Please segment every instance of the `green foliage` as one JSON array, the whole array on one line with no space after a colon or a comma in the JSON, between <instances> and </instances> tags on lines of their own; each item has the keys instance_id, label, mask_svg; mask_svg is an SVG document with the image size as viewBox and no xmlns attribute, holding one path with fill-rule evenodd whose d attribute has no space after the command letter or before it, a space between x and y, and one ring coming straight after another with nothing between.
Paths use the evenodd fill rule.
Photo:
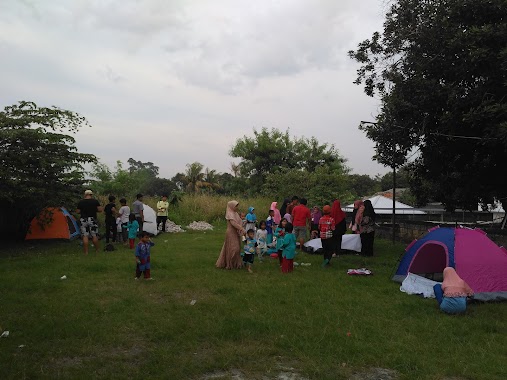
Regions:
<instances>
[{"instance_id":1,"label":"green foliage","mask_svg":"<svg viewBox=\"0 0 507 380\"><path fill-rule=\"evenodd\" d=\"M406 188L410 186L410 172L407 167L403 167L396 171L396 189L402 188ZM385 191L393 188L393 172L391 171L382 176L377 176L376 180L377 180L380 186L380 191Z\"/></svg>"},{"instance_id":2,"label":"green foliage","mask_svg":"<svg viewBox=\"0 0 507 380\"><path fill-rule=\"evenodd\" d=\"M248 179L248 188L252 195L261 189L268 175L281 169L302 169L308 172L313 172L323 166L328 166L342 170L346 170L343 159L333 145L321 144L313 137L309 139L305 138L291 138L288 131L282 132L275 128L269 130L263 127L261 131L253 130L254 137L244 137L237 140L229 152L232 157L241 158L239 169L240 175Z\"/></svg>"},{"instance_id":3,"label":"green foliage","mask_svg":"<svg viewBox=\"0 0 507 380\"><path fill-rule=\"evenodd\" d=\"M332 168L320 166L313 172L301 169L289 169L283 168L273 173L268 174L263 188L262 193L274 200L287 198L289 196L296 195L307 198L309 205L317 205L321 206L329 203L335 199L339 199L343 202L349 201L353 198L352 194L348 191L347 178L343 172L339 170L333 170Z\"/></svg>"},{"instance_id":4,"label":"green foliage","mask_svg":"<svg viewBox=\"0 0 507 380\"><path fill-rule=\"evenodd\" d=\"M75 133L81 126L89 126L85 118L76 113L54 107L39 107L33 102L20 101L17 105L7 106L0 114L0 207L2 211L0 219L0 232L10 238L24 238L31 219L45 206L59 206L64 205L71 209L82 192L84 183L83 164L96 162L95 155L78 153L73 136L64 133Z\"/></svg>"},{"instance_id":5,"label":"green foliage","mask_svg":"<svg viewBox=\"0 0 507 380\"><path fill-rule=\"evenodd\" d=\"M366 175L352 174L347 176L347 183L349 184L349 188L352 194L354 194L356 198L360 198L372 195L381 190L378 180Z\"/></svg>"},{"instance_id":6,"label":"green foliage","mask_svg":"<svg viewBox=\"0 0 507 380\"><path fill-rule=\"evenodd\" d=\"M92 170L89 174L92 179L91 185L97 194L106 196L110 194L122 197L133 197L138 193L154 196L165 194L169 194L176 189L176 185L170 179L155 177L158 172L158 168L151 163L143 163L140 161L136 161L130 158L129 161L130 166L128 170L123 169L122 161L118 161L113 172L105 164L98 162L94 164Z\"/></svg>"},{"instance_id":7,"label":"green foliage","mask_svg":"<svg viewBox=\"0 0 507 380\"><path fill-rule=\"evenodd\" d=\"M391 3L382 34L376 32L371 39L360 43L357 50L349 52L350 57L361 63L355 84L363 84L367 95L379 94L382 102L381 111L375 124L363 123L362 128L376 144L376 159L385 165L398 167L403 164L408 153L417 147L419 155L410 165L412 192L420 202L431 196L451 210L457 207L476 209L478 202L490 203L494 199L507 199L507 189L500 173L507 158L507 53L507 2L500 0L483 1L465 0L437 1L399 0Z\"/></svg>"}]
</instances>

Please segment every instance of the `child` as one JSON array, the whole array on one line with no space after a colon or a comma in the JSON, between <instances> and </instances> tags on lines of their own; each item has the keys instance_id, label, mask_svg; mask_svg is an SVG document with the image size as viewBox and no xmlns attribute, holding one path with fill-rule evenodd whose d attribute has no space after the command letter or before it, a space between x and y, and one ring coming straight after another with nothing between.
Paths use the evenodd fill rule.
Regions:
<instances>
[{"instance_id":1,"label":"child","mask_svg":"<svg viewBox=\"0 0 507 380\"><path fill-rule=\"evenodd\" d=\"M256 233L255 238L255 239L257 243L257 253L260 260L262 261L262 255L267 254L268 248L268 244L267 240L268 232L266 226L267 228L267 224L265 221L261 221L259 225L259 228Z\"/></svg>"},{"instance_id":2,"label":"child","mask_svg":"<svg viewBox=\"0 0 507 380\"><path fill-rule=\"evenodd\" d=\"M150 250L154 243L150 239L149 234L144 231L140 233L140 241L137 246L135 251L136 263L136 271L135 280L139 279L142 273L144 273L144 280L152 280L151 276L150 255Z\"/></svg>"},{"instance_id":3,"label":"child","mask_svg":"<svg viewBox=\"0 0 507 380\"><path fill-rule=\"evenodd\" d=\"M247 269L249 273L253 273L253 271L251 267L253 265L255 253L256 243L255 236L255 232L252 228L247 231L247 235L244 247L244 249L241 255L243 258L243 262Z\"/></svg>"},{"instance_id":4,"label":"child","mask_svg":"<svg viewBox=\"0 0 507 380\"><path fill-rule=\"evenodd\" d=\"M283 261L282 250L281 246L282 246L285 233L285 228L287 224L287 219L283 218L278 226L275 231L276 243L276 248L278 255L280 266L281 266Z\"/></svg>"},{"instance_id":5,"label":"child","mask_svg":"<svg viewBox=\"0 0 507 380\"><path fill-rule=\"evenodd\" d=\"M285 230L285 235L281 247L283 251L282 256L283 256L282 267L282 273L288 273L293 271L294 263L294 258L296 254L296 236L292 233L293 229L293 225L291 223L287 223Z\"/></svg>"},{"instance_id":6,"label":"child","mask_svg":"<svg viewBox=\"0 0 507 380\"><path fill-rule=\"evenodd\" d=\"M322 244L324 255L324 260L321 267L325 267L330 264L334 249L334 245L333 232L335 229L335 223L334 219L330 216L331 208L328 204L323 207L323 215L319 221L319 226L320 236Z\"/></svg>"},{"instance_id":7,"label":"child","mask_svg":"<svg viewBox=\"0 0 507 380\"><path fill-rule=\"evenodd\" d=\"M118 243L122 243L123 241L123 233L122 235L123 230L121 221L121 217L117 217L116 221L117 235L117 239Z\"/></svg>"},{"instance_id":8,"label":"child","mask_svg":"<svg viewBox=\"0 0 507 380\"><path fill-rule=\"evenodd\" d=\"M135 214L131 213L129 216L129 221L127 225L128 234L129 242L129 247L130 249L134 249L135 241L136 235L137 237L137 232L139 228L139 224L136 218Z\"/></svg>"},{"instance_id":9,"label":"child","mask_svg":"<svg viewBox=\"0 0 507 380\"><path fill-rule=\"evenodd\" d=\"M288 213L285 214L283 219L286 219L287 223L291 223L292 221L292 215Z\"/></svg>"},{"instance_id":10,"label":"child","mask_svg":"<svg viewBox=\"0 0 507 380\"><path fill-rule=\"evenodd\" d=\"M318 206L314 206L311 213L311 239L314 239L319 237L319 233L318 228L319 222L322 215Z\"/></svg>"},{"instance_id":11,"label":"child","mask_svg":"<svg viewBox=\"0 0 507 380\"><path fill-rule=\"evenodd\" d=\"M127 206L127 202L125 198L121 198L120 200L120 204L121 206L118 212L120 219L121 217L122 231L122 236L124 244L127 245L128 243L128 232L127 225L129 221L130 212L130 208Z\"/></svg>"},{"instance_id":12,"label":"child","mask_svg":"<svg viewBox=\"0 0 507 380\"><path fill-rule=\"evenodd\" d=\"M277 227L275 227L275 222L274 218L275 212L274 210L269 210L269 215L267 219L266 220L267 242L267 244L268 244L272 243L273 239L273 229Z\"/></svg>"},{"instance_id":13,"label":"child","mask_svg":"<svg viewBox=\"0 0 507 380\"><path fill-rule=\"evenodd\" d=\"M248 213L246 216L246 221L247 223L245 229L247 231L250 229L254 230L255 233L256 228L257 218L255 214L254 213L254 207L249 207L248 212Z\"/></svg>"}]
</instances>

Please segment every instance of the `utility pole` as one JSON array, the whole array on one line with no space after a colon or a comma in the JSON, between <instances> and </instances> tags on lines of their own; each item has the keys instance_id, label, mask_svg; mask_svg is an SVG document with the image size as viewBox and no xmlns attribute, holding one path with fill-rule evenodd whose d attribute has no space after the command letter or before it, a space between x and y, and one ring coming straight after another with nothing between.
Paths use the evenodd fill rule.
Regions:
<instances>
[{"instance_id":1,"label":"utility pole","mask_svg":"<svg viewBox=\"0 0 507 380\"><path fill-rule=\"evenodd\" d=\"M396 229L395 231L396 225L396 210L395 206L396 198L396 166L393 161L393 192L392 201L393 199L392 208L392 241L393 245L395 244L396 234Z\"/></svg>"}]
</instances>

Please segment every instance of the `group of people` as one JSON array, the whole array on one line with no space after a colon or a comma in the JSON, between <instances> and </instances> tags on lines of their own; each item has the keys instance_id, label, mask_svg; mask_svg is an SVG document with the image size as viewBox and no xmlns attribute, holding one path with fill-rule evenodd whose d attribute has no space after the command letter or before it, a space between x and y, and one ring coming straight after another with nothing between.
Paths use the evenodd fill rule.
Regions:
<instances>
[{"instance_id":1,"label":"group of people","mask_svg":"<svg viewBox=\"0 0 507 380\"><path fill-rule=\"evenodd\" d=\"M150 248L155 244L151 241L149 233L143 231L144 217L144 211L143 194L137 194L136 199L132 204L132 209L128 206L125 198L120 199L120 208L117 209L115 196L111 195L108 198L109 203L104 207L101 206L99 201L93 197L93 190L86 190L84 194L84 198L79 201L76 211L80 216L79 221L82 239L84 254L88 256L90 237L97 253L99 250L99 232L97 216L98 213L104 212L105 216L105 237L106 245L117 242L128 244L130 249L135 249L136 267L136 274L135 278L138 279L143 273L145 279L151 279L150 266ZM157 226L161 225L162 231L165 231L165 226L168 216L169 205L167 195L163 195L157 203ZM136 247L135 243L136 238L140 238Z\"/></svg>"},{"instance_id":2,"label":"group of people","mask_svg":"<svg viewBox=\"0 0 507 380\"><path fill-rule=\"evenodd\" d=\"M334 200L331 206L326 204L321 210L317 205L310 210L307 206L307 200L294 195L291 200L285 199L280 210L276 201L272 203L266 219L258 220L253 207L248 207L248 214L240 214L237 201L229 201L226 210L227 229L225 241L216 264L218 268L232 269L245 267L251 272L256 253L261 261L264 254L274 251L278 256L283 273L293 271L293 260L296 253L297 241L301 251L310 231L311 238L320 237L324 254L323 267L330 265L332 258L340 255L343 235L347 232L346 215L343 211L339 200ZM373 247L376 216L371 201L355 201L353 215L349 227L353 232L361 235L362 248L361 253L366 256L373 256ZM244 244L243 249L241 245L242 239Z\"/></svg>"},{"instance_id":3,"label":"group of people","mask_svg":"<svg viewBox=\"0 0 507 380\"><path fill-rule=\"evenodd\" d=\"M273 202L268 212L268 217L258 223L254 207L249 207L247 214L239 214L239 202L235 201L228 202L225 215L227 226L225 241L216 264L216 268L235 269L246 267L249 272L253 272L252 267L256 253L261 261L264 254L271 252L270 247L276 251L282 272L289 273L293 271L297 245L295 240L300 239L300 248L302 249L308 226L313 237L320 236L324 253L323 267L328 266L333 256L337 256L341 249L342 236L346 233L346 215L341 209L340 200L335 200L331 206L315 207L310 211L307 207L306 199L295 197L290 200L286 199L279 211L277 207L277 202ZM451 314L461 313L466 310L467 298L473 295L473 291L457 274L453 268L448 267L443 270L444 282L434 286L434 293L442 311ZM367 256L373 255L373 247L376 215L370 200L355 202L351 221L348 227L352 232L361 235L362 253Z\"/></svg>"}]
</instances>

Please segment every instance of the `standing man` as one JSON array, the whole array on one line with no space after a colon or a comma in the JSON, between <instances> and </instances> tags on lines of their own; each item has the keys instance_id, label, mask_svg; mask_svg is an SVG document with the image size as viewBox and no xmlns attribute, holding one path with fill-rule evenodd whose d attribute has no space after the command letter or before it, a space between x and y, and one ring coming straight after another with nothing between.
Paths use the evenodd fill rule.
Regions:
<instances>
[{"instance_id":1,"label":"standing man","mask_svg":"<svg viewBox=\"0 0 507 380\"><path fill-rule=\"evenodd\" d=\"M292 212L295 207L299 204L299 197L295 195L295 196L292 197L291 202L287 207L286 213L291 214L292 216Z\"/></svg>"},{"instance_id":2,"label":"standing man","mask_svg":"<svg viewBox=\"0 0 507 380\"><path fill-rule=\"evenodd\" d=\"M109 244L110 235L112 235L112 243L116 242L117 229L116 222L116 216L117 212L115 203L116 197L111 194L108 199L109 203L105 206L104 211L105 215L106 235L106 244Z\"/></svg>"},{"instance_id":3,"label":"standing man","mask_svg":"<svg viewBox=\"0 0 507 380\"><path fill-rule=\"evenodd\" d=\"M167 194L163 194L162 199L157 202L157 229L160 223L162 223L162 232L166 232L166 222L168 218L168 214L169 202L167 201L168 197Z\"/></svg>"},{"instance_id":4,"label":"standing man","mask_svg":"<svg viewBox=\"0 0 507 380\"><path fill-rule=\"evenodd\" d=\"M80 215L81 231L83 243L84 254L88 256L89 241L89 237L92 236L92 242L97 253L99 249L98 234L97 212L102 212L102 208L98 200L94 199L92 190L86 190L84 194L84 198L78 203L76 212Z\"/></svg>"},{"instance_id":5,"label":"standing man","mask_svg":"<svg viewBox=\"0 0 507 380\"><path fill-rule=\"evenodd\" d=\"M307 202L306 198L301 198L298 205L295 206L292 211L292 216L294 229L294 233L297 239L299 239L300 245L300 250L302 250L304 243L306 239L306 233L307 229L310 224L311 220L311 214L310 209L306 206Z\"/></svg>"},{"instance_id":6,"label":"standing man","mask_svg":"<svg viewBox=\"0 0 507 380\"><path fill-rule=\"evenodd\" d=\"M143 194L137 194L136 197L136 201L133 202L133 206L132 211L134 214L139 224L139 233L143 232L144 215L143 211L144 209L143 198Z\"/></svg>"}]
</instances>

